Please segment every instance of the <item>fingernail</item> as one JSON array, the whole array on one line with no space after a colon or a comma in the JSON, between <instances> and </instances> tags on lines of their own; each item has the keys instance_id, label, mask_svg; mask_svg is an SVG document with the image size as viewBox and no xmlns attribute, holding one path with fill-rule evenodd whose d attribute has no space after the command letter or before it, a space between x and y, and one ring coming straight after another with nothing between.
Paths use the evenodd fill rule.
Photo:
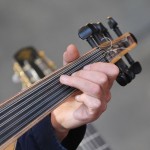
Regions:
<instances>
[{"instance_id":1,"label":"fingernail","mask_svg":"<svg viewBox=\"0 0 150 150\"><path fill-rule=\"evenodd\" d=\"M61 75L60 78L60 82L65 83L69 82L68 81L68 75Z\"/></svg>"},{"instance_id":2,"label":"fingernail","mask_svg":"<svg viewBox=\"0 0 150 150\"><path fill-rule=\"evenodd\" d=\"M79 101L80 95L76 95L75 98L78 102L78 99Z\"/></svg>"}]
</instances>

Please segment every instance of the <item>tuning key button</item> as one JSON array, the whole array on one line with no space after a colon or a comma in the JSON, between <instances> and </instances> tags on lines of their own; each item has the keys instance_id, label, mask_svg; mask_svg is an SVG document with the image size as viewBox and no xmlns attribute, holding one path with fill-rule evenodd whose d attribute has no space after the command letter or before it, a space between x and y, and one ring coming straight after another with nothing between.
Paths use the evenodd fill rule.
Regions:
<instances>
[{"instance_id":1,"label":"tuning key button","mask_svg":"<svg viewBox=\"0 0 150 150\"><path fill-rule=\"evenodd\" d=\"M78 36L83 40L87 39L88 37L92 35L92 31L88 26L84 26L80 28L78 32Z\"/></svg>"},{"instance_id":2,"label":"tuning key button","mask_svg":"<svg viewBox=\"0 0 150 150\"><path fill-rule=\"evenodd\" d=\"M123 72L120 72L116 80L118 83L119 84L122 86L126 86L129 82L128 78L126 76Z\"/></svg>"},{"instance_id":3,"label":"tuning key button","mask_svg":"<svg viewBox=\"0 0 150 150\"><path fill-rule=\"evenodd\" d=\"M142 68L139 62L136 62L132 64L130 68L130 70L134 72L134 74L139 74L142 70Z\"/></svg>"},{"instance_id":4,"label":"tuning key button","mask_svg":"<svg viewBox=\"0 0 150 150\"><path fill-rule=\"evenodd\" d=\"M135 75L133 71L129 70L128 69L126 73L125 71L126 77L127 77L129 82L131 82L135 77Z\"/></svg>"}]
</instances>

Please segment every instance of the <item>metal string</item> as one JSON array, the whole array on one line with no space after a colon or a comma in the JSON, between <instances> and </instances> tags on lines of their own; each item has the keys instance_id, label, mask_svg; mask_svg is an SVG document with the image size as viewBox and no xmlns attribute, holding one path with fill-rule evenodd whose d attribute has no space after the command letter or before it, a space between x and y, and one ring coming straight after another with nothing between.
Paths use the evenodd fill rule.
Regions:
<instances>
[{"instance_id":1,"label":"metal string","mask_svg":"<svg viewBox=\"0 0 150 150\"><path fill-rule=\"evenodd\" d=\"M32 92L31 95L33 96L27 97L26 98L27 100L22 102L20 106L19 104L19 103L22 99L21 100L16 102L15 100L15 104L17 103L17 105L11 105L11 108L14 106L17 108L17 107L15 106L19 106L19 108L24 104L26 104L30 102L30 100L40 95L43 91L39 91L38 90L38 89L35 91L36 93L36 95L32 95ZM50 90L53 92L52 90L55 90L55 88L59 88L60 87L56 87L57 82L60 75L59 72L57 75L56 73L57 77L57 79L55 75L55 81L54 79L52 80L50 81L52 82L48 82L48 84L46 84L44 88L45 88L46 91L48 87L49 87L49 83L52 89ZM9 112L4 111L6 110L6 108L5 108L1 110L1 114L3 114L3 117L0 118L3 119L4 118L6 113L9 114L11 114L14 109L10 111L7 106L5 107L7 107L7 111L9 111ZM70 74L74 72L74 69L73 69L76 64L72 67L71 65L70 68L67 68L68 71L64 71L67 73L64 74L69 74L70 73ZM78 68L78 65L75 69L76 69L80 68L80 64ZM61 74L63 74L62 71ZM83 62L82 63L84 66ZM68 73L69 70L70 72ZM37 90L38 92L37 94ZM70 70L71 68L71 71Z\"/></svg>"},{"instance_id":2,"label":"metal string","mask_svg":"<svg viewBox=\"0 0 150 150\"><path fill-rule=\"evenodd\" d=\"M52 80L53 84L56 78L57 79L60 75L61 74L65 73L66 75L66 72L74 67L76 67L76 64L79 63L79 64L83 62L81 61L86 61L86 59L90 59L88 57L90 56L86 55L84 56L83 57L78 59L77 61L76 59L76 62L70 66L66 68L63 68L57 72L57 74L53 76L49 76L51 77L50 80L48 76L47 79L44 83L42 83L39 85L38 85L29 91L24 91L27 93L23 93L20 97L15 99L15 101L10 102L10 104L1 109L0 112L1 113L5 110L13 106L24 98L25 95L28 99L27 95L28 96L31 96L29 95L34 93L32 92L38 92L36 91L44 86L48 86L46 85L49 84ZM95 50L93 54L97 51ZM97 50L99 50L98 48Z\"/></svg>"}]
</instances>

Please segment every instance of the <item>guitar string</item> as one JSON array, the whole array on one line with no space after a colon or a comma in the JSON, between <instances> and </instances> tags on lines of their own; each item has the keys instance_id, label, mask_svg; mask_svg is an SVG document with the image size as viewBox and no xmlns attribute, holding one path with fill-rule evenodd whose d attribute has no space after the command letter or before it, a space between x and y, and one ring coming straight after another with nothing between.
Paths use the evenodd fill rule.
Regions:
<instances>
[{"instance_id":1,"label":"guitar string","mask_svg":"<svg viewBox=\"0 0 150 150\"><path fill-rule=\"evenodd\" d=\"M13 118L12 115L11 117ZM3 124L5 123L4 121ZM17 114L19 114L18 112Z\"/></svg>"},{"instance_id":2,"label":"guitar string","mask_svg":"<svg viewBox=\"0 0 150 150\"><path fill-rule=\"evenodd\" d=\"M23 113L28 110L35 106L36 106L37 103L40 102L42 103L40 104L44 103L40 100L46 98L49 94L47 91L46 94L43 94L42 92L42 96L37 99L36 100L35 102L33 98L32 100L34 101L31 101L31 105L29 102L27 107L26 105L25 109L24 107L20 107L19 110L17 109L18 110L14 109L16 111L12 112L14 113L13 117L11 113L11 117L10 115L5 117L7 118L5 120L5 118L1 121L3 122L0 127L4 126L2 125L7 125L7 123L8 123L16 117L17 117L22 113ZM50 88L48 89L46 90L48 90L52 89Z\"/></svg>"},{"instance_id":3,"label":"guitar string","mask_svg":"<svg viewBox=\"0 0 150 150\"><path fill-rule=\"evenodd\" d=\"M22 99L23 98L25 98L23 96L25 95L23 94L27 94L25 96L31 96L28 94L34 94L31 92L34 92L34 89L36 91L43 86L47 84L49 84L49 82L54 81L55 78L59 77L59 73L64 73L62 71L66 72L67 70L68 69L69 71L70 67L77 65L75 64L78 63L82 63L79 61L83 61L81 60L88 58L88 55L84 55L84 57L83 55L81 59L81 57L77 60L76 60L74 64L71 64L73 65L68 67L68 68L63 68L57 72L57 74L53 76L50 76L50 80L48 76L47 79L44 83L42 83L39 85L38 85L32 89L30 90L32 91L25 91L26 93L23 93L22 97L21 96L19 97L21 101ZM2 112L3 111L9 107L11 107L18 102L19 102L18 97L14 102L13 100L11 104L11 101L10 104L5 107L1 108L3 109L1 110L0 111L1 114ZM96 52L96 50L99 50L99 48L93 51Z\"/></svg>"},{"instance_id":4,"label":"guitar string","mask_svg":"<svg viewBox=\"0 0 150 150\"><path fill-rule=\"evenodd\" d=\"M18 122L15 126L12 127L14 128L12 128L8 130L6 130L8 131L4 133L0 136L3 137L0 142L0 143L3 142L4 142L11 137L13 137L11 136L19 132L20 130L21 129L34 119L39 115L45 111L44 109L50 106L50 104L49 104L45 106L46 107L42 109L42 108L35 114L33 114L34 115L31 114L29 115L33 115L31 116L33 117L29 116L30 117L26 119L25 117L26 120L22 122ZM71 91L67 91L69 95L70 92ZM63 98L65 95L63 97L63 94L61 98ZM63 93L65 94L64 91ZM36 109L35 111L37 111Z\"/></svg>"},{"instance_id":5,"label":"guitar string","mask_svg":"<svg viewBox=\"0 0 150 150\"><path fill-rule=\"evenodd\" d=\"M51 90L52 93L55 90L55 88L57 89L57 88L59 88L59 87L56 87L57 85L56 84L57 84L57 81L58 79L53 82L53 81L51 83L49 83L52 89ZM29 103L31 99L35 98L35 97L31 96L31 98L28 98L28 100L27 101L24 101L19 105L19 102L18 105L17 105L19 108L23 106L23 104L26 104ZM11 109L11 111L8 111L8 112L3 112L4 113L4 115L2 115L1 119L3 119L6 115L8 116L9 114L11 114L14 109ZM41 93L43 94L42 92L44 91L38 91L38 94L41 94ZM46 86L45 90L47 90L47 87L49 87L49 85ZM72 69L72 72L74 72L74 70ZM36 95L36 97L40 95ZM36 91L37 94L37 91ZM17 108L17 107L14 107ZM82 62L83 63L83 62ZM73 67L72 68L73 68ZM69 69L68 69L69 70ZM67 73L66 73L67 74ZM71 73L70 73L71 74ZM58 77L59 78L59 77ZM55 86L55 87L54 86ZM27 99L27 98L26 99ZM11 107L12 108L12 107ZM1 114L2 114L2 113Z\"/></svg>"}]
</instances>

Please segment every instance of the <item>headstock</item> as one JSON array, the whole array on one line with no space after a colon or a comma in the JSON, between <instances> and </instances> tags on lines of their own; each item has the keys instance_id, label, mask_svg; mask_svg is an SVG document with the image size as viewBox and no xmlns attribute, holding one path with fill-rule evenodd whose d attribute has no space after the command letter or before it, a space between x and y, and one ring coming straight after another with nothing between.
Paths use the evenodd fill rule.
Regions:
<instances>
[{"instance_id":1,"label":"headstock","mask_svg":"<svg viewBox=\"0 0 150 150\"><path fill-rule=\"evenodd\" d=\"M79 37L83 40L86 40L92 48L97 47L99 47L104 44L104 43L113 41L113 38L106 27L101 23L89 23L85 26L81 27L78 33ZM128 66L125 62L121 57L115 64L119 67L120 72L117 78L117 82L122 86L124 86L131 82L135 77L135 75L140 73L142 69L140 64L139 62L135 62L129 53L127 52L124 56L128 63ZM118 37L122 36L123 35L121 31L118 26L118 24L112 17L108 17L108 25L115 33ZM128 40L126 40L121 42L125 50L130 44ZM135 37L132 35L132 36L137 44Z\"/></svg>"},{"instance_id":2,"label":"headstock","mask_svg":"<svg viewBox=\"0 0 150 150\"><path fill-rule=\"evenodd\" d=\"M18 75L23 84L24 87L28 87L33 83L44 77L54 71L56 68L55 64L51 60L46 57L43 51L38 51L33 47L26 47L17 51L14 56L15 62L13 68L16 75Z\"/></svg>"}]
</instances>

